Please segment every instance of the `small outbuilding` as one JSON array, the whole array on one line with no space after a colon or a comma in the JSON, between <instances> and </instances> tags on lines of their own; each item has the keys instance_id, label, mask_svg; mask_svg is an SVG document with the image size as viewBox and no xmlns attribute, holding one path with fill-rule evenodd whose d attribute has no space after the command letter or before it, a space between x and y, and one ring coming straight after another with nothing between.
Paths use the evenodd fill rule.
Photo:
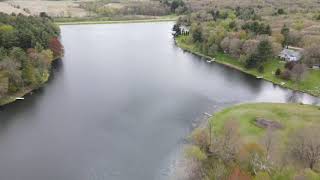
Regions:
<instances>
[{"instance_id":1,"label":"small outbuilding","mask_svg":"<svg viewBox=\"0 0 320 180\"><path fill-rule=\"evenodd\" d=\"M290 46L286 48L281 51L279 55L279 58L286 61L292 61L297 62L295 61L300 61L302 57L302 53L303 49L302 48L292 47L291 48Z\"/></svg>"},{"instance_id":2,"label":"small outbuilding","mask_svg":"<svg viewBox=\"0 0 320 180\"><path fill-rule=\"evenodd\" d=\"M179 27L181 28L180 29L182 33L189 33L189 29L190 31L189 27L183 25Z\"/></svg>"}]
</instances>

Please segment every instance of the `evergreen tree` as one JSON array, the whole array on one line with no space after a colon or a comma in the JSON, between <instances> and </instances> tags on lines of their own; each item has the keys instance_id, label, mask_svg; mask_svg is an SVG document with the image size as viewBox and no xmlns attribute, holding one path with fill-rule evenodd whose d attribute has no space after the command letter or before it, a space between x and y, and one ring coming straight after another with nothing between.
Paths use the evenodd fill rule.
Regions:
<instances>
[{"instance_id":1,"label":"evergreen tree","mask_svg":"<svg viewBox=\"0 0 320 180\"><path fill-rule=\"evenodd\" d=\"M285 23L281 30L281 34L283 35L284 39L283 44L282 42L283 47L287 46L289 43L289 37L290 29L289 28Z\"/></svg>"}]
</instances>

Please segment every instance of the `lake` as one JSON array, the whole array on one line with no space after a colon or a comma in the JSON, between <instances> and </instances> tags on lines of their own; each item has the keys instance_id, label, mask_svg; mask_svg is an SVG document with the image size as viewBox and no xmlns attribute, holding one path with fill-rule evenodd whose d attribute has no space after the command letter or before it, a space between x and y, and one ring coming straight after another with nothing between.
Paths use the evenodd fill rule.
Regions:
<instances>
[{"instance_id":1,"label":"lake","mask_svg":"<svg viewBox=\"0 0 320 180\"><path fill-rule=\"evenodd\" d=\"M0 117L0 180L137 180L168 179L173 174L186 137L205 112L211 113L223 107L246 102L300 102L319 105L319 99L308 95L281 88L270 83L215 63L209 64L200 58L185 52L175 46L171 33L173 22L163 22L159 23L146 23L61 26L61 39L65 49L65 57L60 61L55 62L51 79L45 87L31 95L27 96L25 100L1 108Z\"/></svg>"}]
</instances>

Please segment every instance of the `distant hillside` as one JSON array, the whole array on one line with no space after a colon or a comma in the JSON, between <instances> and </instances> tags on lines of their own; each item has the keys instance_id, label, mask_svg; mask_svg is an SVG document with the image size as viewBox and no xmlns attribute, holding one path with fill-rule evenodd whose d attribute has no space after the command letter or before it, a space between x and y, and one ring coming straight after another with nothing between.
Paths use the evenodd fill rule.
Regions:
<instances>
[{"instance_id":1,"label":"distant hillside","mask_svg":"<svg viewBox=\"0 0 320 180\"><path fill-rule=\"evenodd\" d=\"M52 17L107 17L132 16L162 16L172 14L183 14L189 12L193 12L201 10L208 10L214 8L226 8L249 7L255 8L260 14L268 15L272 14L274 9L284 9L287 13L310 12L317 12L320 7L320 0L292 0L288 1L278 0L73 0L75 1L69 0L0 0L0 12L11 14L12 13L21 13L25 15L37 15L41 12L45 12Z\"/></svg>"}]
</instances>

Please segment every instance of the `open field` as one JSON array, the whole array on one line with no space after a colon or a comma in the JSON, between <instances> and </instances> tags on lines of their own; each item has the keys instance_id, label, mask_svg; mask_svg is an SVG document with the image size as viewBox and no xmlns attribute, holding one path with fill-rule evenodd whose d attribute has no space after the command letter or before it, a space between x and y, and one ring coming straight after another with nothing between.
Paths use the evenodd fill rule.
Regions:
<instances>
[{"instance_id":1,"label":"open field","mask_svg":"<svg viewBox=\"0 0 320 180\"><path fill-rule=\"evenodd\" d=\"M108 17L131 16L141 15L152 16L164 15L168 13L164 11L162 6L160 2L156 1L142 0L137 0L139 1L132 0L108 1L81 0L74 1L70 0L63 0L59 1L49 0L5 0L0 2L0 11L8 14L15 13L21 13L25 15L37 15L41 12L46 12L50 16L56 18L72 18L95 17ZM129 19L131 17L126 17Z\"/></svg>"},{"instance_id":2,"label":"open field","mask_svg":"<svg viewBox=\"0 0 320 180\"><path fill-rule=\"evenodd\" d=\"M168 16L156 17L136 16L137 17L132 18L134 17L128 18L130 17L125 18L125 17L119 19L101 18L59 18L54 21L59 25L72 25L91 24L105 24L124 23L137 23L154 22L173 21L174 21L178 18L175 16Z\"/></svg>"},{"instance_id":3,"label":"open field","mask_svg":"<svg viewBox=\"0 0 320 180\"><path fill-rule=\"evenodd\" d=\"M0 12L4 12L9 14L13 12L16 13L21 13L26 15L28 14L33 15L37 15L41 12L46 12L49 16L56 17L82 17L87 16L90 14L88 12L83 9L79 7L79 2L75 1L64 0L60 1L59 1L37 0L10 0L6 1L0 2Z\"/></svg>"}]
</instances>

